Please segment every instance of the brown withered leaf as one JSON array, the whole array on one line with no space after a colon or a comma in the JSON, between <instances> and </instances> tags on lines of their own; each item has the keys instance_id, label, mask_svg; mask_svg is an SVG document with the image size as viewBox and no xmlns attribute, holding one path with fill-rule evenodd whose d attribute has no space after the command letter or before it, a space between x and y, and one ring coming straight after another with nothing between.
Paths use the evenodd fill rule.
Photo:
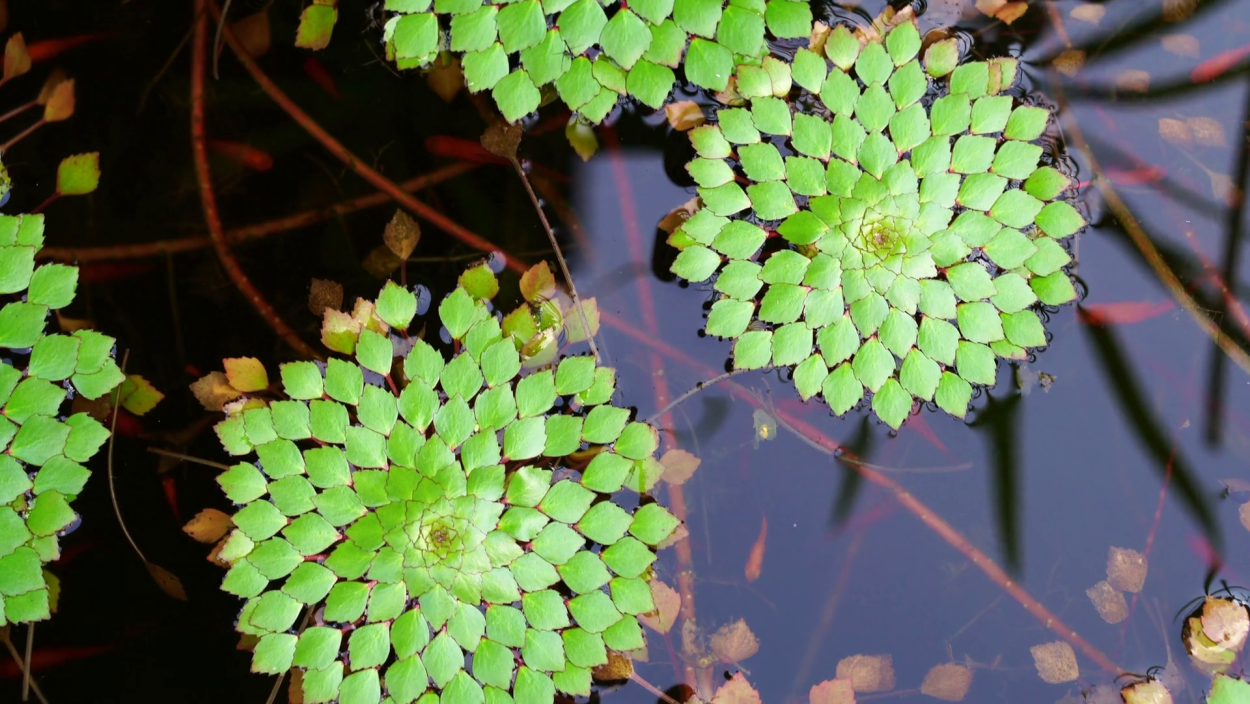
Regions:
<instances>
[{"instance_id":1,"label":"brown withered leaf","mask_svg":"<svg viewBox=\"0 0 1250 704\"><path fill-rule=\"evenodd\" d=\"M1127 602L1123 594L1106 581L1101 581L1086 590L1086 594L1091 601L1101 618L1108 623L1113 624L1120 623L1129 616Z\"/></svg>"},{"instance_id":2,"label":"brown withered leaf","mask_svg":"<svg viewBox=\"0 0 1250 704\"><path fill-rule=\"evenodd\" d=\"M1158 118L1158 130L1160 135L1165 141L1182 146L1187 146L1193 143L1194 137L1191 127L1183 120L1168 118Z\"/></svg>"},{"instance_id":3,"label":"brown withered leaf","mask_svg":"<svg viewBox=\"0 0 1250 704\"><path fill-rule=\"evenodd\" d=\"M995 12L995 17L1008 25L1012 25L1017 20L1021 18L1027 11L1029 6L1027 2L1023 0L1017 0L1008 3Z\"/></svg>"},{"instance_id":4,"label":"brown withered leaf","mask_svg":"<svg viewBox=\"0 0 1250 704\"><path fill-rule=\"evenodd\" d=\"M1185 120L1185 124L1189 127L1195 142L1203 146L1222 147L1228 147L1228 142L1223 125L1217 120L1211 117L1192 117Z\"/></svg>"},{"instance_id":5,"label":"brown withered leaf","mask_svg":"<svg viewBox=\"0 0 1250 704\"><path fill-rule=\"evenodd\" d=\"M741 672L737 672L718 689L712 700L712 704L761 704L761 699L759 694L747 681Z\"/></svg>"},{"instance_id":6,"label":"brown withered leaf","mask_svg":"<svg viewBox=\"0 0 1250 704\"><path fill-rule=\"evenodd\" d=\"M1161 44L1165 50L1176 55L1191 58L1197 58L1200 54L1200 43L1197 37L1189 34L1170 34L1164 35L1161 39Z\"/></svg>"},{"instance_id":7,"label":"brown withered leaf","mask_svg":"<svg viewBox=\"0 0 1250 704\"><path fill-rule=\"evenodd\" d=\"M381 279L387 278L403 263L386 244L374 248L361 263L362 268L375 277Z\"/></svg>"},{"instance_id":8,"label":"brown withered leaf","mask_svg":"<svg viewBox=\"0 0 1250 704\"><path fill-rule=\"evenodd\" d=\"M304 669L297 667L292 667L290 671L290 679L288 687L288 700L287 704L305 704L303 685Z\"/></svg>"},{"instance_id":9,"label":"brown withered leaf","mask_svg":"<svg viewBox=\"0 0 1250 704\"><path fill-rule=\"evenodd\" d=\"M967 666L956 663L944 663L931 668L925 677L921 686L921 693L945 701L961 701L966 695L973 680L973 670Z\"/></svg>"},{"instance_id":10,"label":"brown withered leaf","mask_svg":"<svg viewBox=\"0 0 1250 704\"><path fill-rule=\"evenodd\" d=\"M9 38L5 48L3 66L3 80L8 81L29 71L31 67L31 58L27 50L27 46L21 33L16 33Z\"/></svg>"},{"instance_id":11,"label":"brown withered leaf","mask_svg":"<svg viewBox=\"0 0 1250 704\"><path fill-rule=\"evenodd\" d=\"M608 662L602 665L597 666L592 669L592 676L596 681L605 682L615 682L628 680L634 671L632 659L621 653L609 650L607 654Z\"/></svg>"},{"instance_id":12,"label":"brown withered leaf","mask_svg":"<svg viewBox=\"0 0 1250 704\"><path fill-rule=\"evenodd\" d=\"M217 542L206 557L207 561L222 568L229 568L233 565L221 558L221 553L224 547L227 542L228 538L223 538Z\"/></svg>"},{"instance_id":13,"label":"brown withered leaf","mask_svg":"<svg viewBox=\"0 0 1250 704\"><path fill-rule=\"evenodd\" d=\"M231 23L231 29L247 55L253 58L259 58L266 54L270 48L272 36L267 8L266 8Z\"/></svg>"},{"instance_id":14,"label":"brown withered leaf","mask_svg":"<svg viewBox=\"0 0 1250 704\"><path fill-rule=\"evenodd\" d=\"M1120 696L1125 704L1173 704L1173 698L1167 688L1159 680L1147 680L1127 685L1121 689Z\"/></svg>"},{"instance_id":15,"label":"brown withered leaf","mask_svg":"<svg viewBox=\"0 0 1250 704\"><path fill-rule=\"evenodd\" d=\"M398 209L384 230L383 241L387 248L400 260L406 260L416 248L420 240L421 234L421 228L415 219L407 213Z\"/></svg>"},{"instance_id":16,"label":"brown withered leaf","mask_svg":"<svg viewBox=\"0 0 1250 704\"><path fill-rule=\"evenodd\" d=\"M882 692L892 690L895 685L895 677L892 664L892 656L888 654L874 655L857 654L841 659L836 668L836 679L851 679L853 690L860 693Z\"/></svg>"},{"instance_id":17,"label":"brown withered leaf","mask_svg":"<svg viewBox=\"0 0 1250 704\"><path fill-rule=\"evenodd\" d=\"M54 122L66 120L73 115L75 108L74 79L67 79L55 85L44 107L44 122Z\"/></svg>"},{"instance_id":18,"label":"brown withered leaf","mask_svg":"<svg viewBox=\"0 0 1250 704\"><path fill-rule=\"evenodd\" d=\"M1174 23L1186 21L1196 8L1198 0L1163 0L1162 7L1162 16L1164 21Z\"/></svg>"},{"instance_id":19,"label":"brown withered leaf","mask_svg":"<svg viewBox=\"0 0 1250 704\"><path fill-rule=\"evenodd\" d=\"M1070 12L1070 16L1078 20L1097 26L1106 14L1106 9L1103 5L1094 3L1081 3L1073 7Z\"/></svg>"},{"instance_id":20,"label":"brown withered leaf","mask_svg":"<svg viewBox=\"0 0 1250 704\"><path fill-rule=\"evenodd\" d=\"M706 123L706 119L700 106L694 101L686 100L672 102L665 106L665 110L667 121L674 130L684 132Z\"/></svg>"},{"instance_id":21,"label":"brown withered leaf","mask_svg":"<svg viewBox=\"0 0 1250 704\"><path fill-rule=\"evenodd\" d=\"M668 548L689 537L689 532L684 523L676 528L667 538L657 544L657 548L661 550Z\"/></svg>"},{"instance_id":22,"label":"brown withered leaf","mask_svg":"<svg viewBox=\"0 0 1250 704\"><path fill-rule=\"evenodd\" d=\"M311 313L321 319L325 309L340 310L343 304L344 292L343 286L335 281L313 278L311 281L308 300L308 307Z\"/></svg>"},{"instance_id":23,"label":"brown withered leaf","mask_svg":"<svg viewBox=\"0 0 1250 704\"><path fill-rule=\"evenodd\" d=\"M495 155L508 159L516 159L517 150L523 134L523 127L520 123L510 124L501 119L491 123L485 131L480 140L483 147Z\"/></svg>"},{"instance_id":24,"label":"brown withered leaf","mask_svg":"<svg viewBox=\"0 0 1250 704\"><path fill-rule=\"evenodd\" d=\"M426 76L427 85L445 102L450 103L464 86L465 82L460 59L449 52L441 52Z\"/></svg>"},{"instance_id":25,"label":"brown withered leaf","mask_svg":"<svg viewBox=\"0 0 1250 704\"><path fill-rule=\"evenodd\" d=\"M1151 75L1146 71L1138 69L1127 69L1117 74L1115 81L1116 87L1120 90L1129 92L1146 93L1149 89Z\"/></svg>"},{"instance_id":26,"label":"brown withered leaf","mask_svg":"<svg viewBox=\"0 0 1250 704\"><path fill-rule=\"evenodd\" d=\"M252 652L259 641L259 636L248 634L241 634L239 640L236 645L236 649L241 651Z\"/></svg>"},{"instance_id":27,"label":"brown withered leaf","mask_svg":"<svg viewBox=\"0 0 1250 704\"><path fill-rule=\"evenodd\" d=\"M658 223L657 227L671 236L685 221L689 219L698 208L699 204L698 197L691 199L682 205L672 210Z\"/></svg>"},{"instance_id":28,"label":"brown withered leaf","mask_svg":"<svg viewBox=\"0 0 1250 704\"><path fill-rule=\"evenodd\" d=\"M680 610L680 596L677 591L658 579L652 579L650 584L653 600L656 606L656 611L638 617L640 622L662 635L668 633L674 625Z\"/></svg>"},{"instance_id":29,"label":"brown withered leaf","mask_svg":"<svg viewBox=\"0 0 1250 704\"><path fill-rule=\"evenodd\" d=\"M220 510L209 508L198 512L182 529L185 533L195 540L202 543L211 543L219 541L230 529L234 525L231 517Z\"/></svg>"},{"instance_id":30,"label":"brown withered leaf","mask_svg":"<svg viewBox=\"0 0 1250 704\"><path fill-rule=\"evenodd\" d=\"M1053 61L1054 68L1059 72L1069 77L1075 77L1083 66L1087 55L1084 51L1076 49L1066 49L1057 56Z\"/></svg>"},{"instance_id":31,"label":"brown withered leaf","mask_svg":"<svg viewBox=\"0 0 1250 704\"><path fill-rule=\"evenodd\" d=\"M813 23L813 28L809 38L808 49L819 55L824 55L824 48L828 37L831 31L830 26L821 21L817 21Z\"/></svg>"},{"instance_id":32,"label":"brown withered leaf","mask_svg":"<svg viewBox=\"0 0 1250 704\"><path fill-rule=\"evenodd\" d=\"M220 412L226 403L242 395L240 391L231 386L227 377L224 373L214 371L190 384L190 389L195 397L206 410Z\"/></svg>"},{"instance_id":33,"label":"brown withered leaf","mask_svg":"<svg viewBox=\"0 0 1250 704\"><path fill-rule=\"evenodd\" d=\"M172 573L162 567L151 562L145 562L146 567L157 584L167 595L178 600L187 601L187 596L185 590L179 578Z\"/></svg>"},{"instance_id":34,"label":"brown withered leaf","mask_svg":"<svg viewBox=\"0 0 1250 704\"><path fill-rule=\"evenodd\" d=\"M50 99L57 85L67 80L67 76L63 70L56 68L47 77L35 101L40 105L46 105Z\"/></svg>"},{"instance_id":35,"label":"brown withered leaf","mask_svg":"<svg viewBox=\"0 0 1250 704\"><path fill-rule=\"evenodd\" d=\"M1113 547L1109 547L1107 562L1107 581L1115 588L1125 592L1135 593L1141 591L1147 575L1148 567L1147 558L1141 553L1132 549Z\"/></svg>"},{"instance_id":36,"label":"brown withered leaf","mask_svg":"<svg viewBox=\"0 0 1250 704\"><path fill-rule=\"evenodd\" d=\"M830 679L812 686L809 692L809 704L855 704L854 690L850 679Z\"/></svg>"},{"instance_id":37,"label":"brown withered leaf","mask_svg":"<svg viewBox=\"0 0 1250 704\"><path fill-rule=\"evenodd\" d=\"M1052 684L1074 681L1079 677L1079 670L1074 652L1069 644L1064 641L1056 641L1048 643L1036 645L1030 648L1038 674L1043 681Z\"/></svg>"},{"instance_id":38,"label":"brown withered leaf","mask_svg":"<svg viewBox=\"0 0 1250 704\"><path fill-rule=\"evenodd\" d=\"M701 463L701 459L686 450L678 449L673 449L666 452L659 460L664 469L662 479L666 482L673 485L681 485L690 479Z\"/></svg>"},{"instance_id":39,"label":"brown withered leaf","mask_svg":"<svg viewBox=\"0 0 1250 704\"><path fill-rule=\"evenodd\" d=\"M736 663L749 658L759 651L759 642L757 638L742 618L722 626L710 637L710 647L714 654L726 663Z\"/></svg>"}]
</instances>

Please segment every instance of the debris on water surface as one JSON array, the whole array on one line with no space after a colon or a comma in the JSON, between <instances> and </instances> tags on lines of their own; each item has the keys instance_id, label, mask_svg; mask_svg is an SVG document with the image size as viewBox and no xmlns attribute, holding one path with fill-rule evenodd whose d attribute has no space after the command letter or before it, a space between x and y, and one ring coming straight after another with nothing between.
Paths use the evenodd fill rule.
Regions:
<instances>
[{"instance_id":1,"label":"debris on water surface","mask_svg":"<svg viewBox=\"0 0 1250 704\"><path fill-rule=\"evenodd\" d=\"M758 450L760 441L766 441L774 439L777 434L777 424L772 415L762 408L757 408L753 413L754 431L753 444L753 448Z\"/></svg>"},{"instance_id":2,"label":"debris on water surface","mask_svg":"<svg viewBox=\"0 0 1250 704\"><path fill-rule=\"evenodd\" d=\"M1101 581L1085 591L1103 621L1112 624L1120 623L1128 617L1128 605L1123 593L1116 589L1108 581Z\"/></svg>"},{"instance_id":3,"label":"debris on water surface","mask_svg":"<svg viewBox=\"0 0 1250 704\"><path fill-rule=\"evenodd\" d=\"M712 704L760 704L761 700L759 694L747 681L741 672L734 674L727 682L718 689L715 696L712 700Z\"/></svg>"},{"instance_id":4,"label":"debris on water surface","mask_svg":"<svg viewBox=\"0 0 1250 704\"><path fill-rule=\"evenodd\" d=\"M809 704L855 704L854 691L851 680L847 679L830 679L813 686L809 693Z\"/></svg>"},{"instance_id":5,"label":"debris on water surface","mask_svg":"<svg viewBox=\"0 0 1250 704\"><path fill-rule=\"evenodd\" d=\"M1115 588L1125 592L1136 593L1140 591L1144 585L1148 568L1147 558L1141 553L1132 549L1113 547L1109 548L1107 563L1107 581Z\"/></svg>"},{"instance_id":6,"label":"debris on water surface","mask_svg":"<svg viewBox=\"0 0 1250 704\"><path fill-rule=\"evenodd\" d=\"M1156 680L1147 680L1128 685L1121 689L1120 695L1126 704L1172 704L1173 700L1172 695L1162 683Z\"/></svg>"},{"instance_id":7,"label":"debris on water surface","mask_svg":"<svg viewBox=\"0 0 1250 704\"><path fill-rule=\"evenodd\" d=\"M678 449L673 449L666 452L659 460L664 469L661 478L666 482L672 485L681 485L690 479L701 463L701 459L686 450Z\"/></svg>"},{"instance_id":8,"label":"debris on water surface","mask_svg":"<svg viewBox=\"0 0 1250 704\"><path fill-rule=\"evenodd\" d=\"M866 693L890 691L896 685L891 654L873 655L859 655L848 656L839 661L836 670L836 679L849 679L855 692Z\"/></svg>"},{"instance_id":9,"label":"debris on water surface","mask_svg":"<svg viewBox=\"0 0 1250 704\"><path fill-rule=\"evenodd\" d=\"M1066 641L1055 641L1049 643L1039 644L1030 648L1038 674L1043 681L1052 684L1074 681L1079 677L1079 670L1074 651Z\"/></svg>"},{"instance_id":10,"label":"debris on water surface","mask_svg":"<svg viewBox=\"0 0 1250 704\"><path fill-rule=\"evenodd\" d=\"M760 533L750 552L745 569L745 576L748 582L752 582L759 578L762 568L765 552L768 526L766 516L762 520L762 524Z\"/></svg>"},{"instance_id":11,"label":"debris on water surface","mask_svg":"<svg viewBox=\"0 0 1250 704\"><path fill-rule=\"evenodd\" d=\"M714 654L726 663L736 663L749 658L757 653L759 649L759 642L757 638L743 619L738 620L722 626L710 637L710 646Z\"/></svg>"},{"instance_id":12,"label":"debris on water surface","mask_svg":"<svg viewBox=\"0 0 1250 704\"><path fill-rule=\"evenodd\" d=\"M945 701L961 701L966 695L973 680L973 670L967 666L956 663L943 663L932 668L926 675L921 686L921 693Z\"/></svg>"}]
</instances>

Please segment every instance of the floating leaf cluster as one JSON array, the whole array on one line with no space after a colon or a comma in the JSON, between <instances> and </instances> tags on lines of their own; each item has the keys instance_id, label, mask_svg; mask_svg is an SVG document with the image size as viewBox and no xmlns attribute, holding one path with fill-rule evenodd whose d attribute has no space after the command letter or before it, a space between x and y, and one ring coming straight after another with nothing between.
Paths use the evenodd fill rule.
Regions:
<instances>
[{"instance_id":1,"label":"floating leaf cluster","mask_svg":"<svg viewBox=\"0 0 1250 704\"><path fill-rule=\"evenodd\" d=\"M264 372L234 359L232 385L258 389L226 403L227 418L215 427L228 453L256 457L236 465L218 477L227 497L239 506L218 557L231 566L221 588L246 599L236 628L257 638L252 669L266 674L300 668L305 702L363 703L424 701L550 703L556 691L589 696L592 668L607 662L609 651L630 652L646 645L637 616L655 610L649 582L656 549L679 525L664 507L645 499L632 511L611 500L624 487L645 492L659 476L657 431L611 403L616 373L587 356L570 356L522 375L553 326L540 323L543 306L526 303L507 317L493 315L486 304L499 288L488 266L469 269L438 308L441 323L457 352L449 359L408 330L419 304L413 293L389 281L375 302L357 301L350 326L330 309L325 315L341 322L326 340L340 354L326 363L292 362L281 366L281 399L266 399ZM536 301L551 273L541 265L524 276L521 289Z\"/></svg>"},{"instance_id":2,"label":"floating leaf cluster","mask_svg":"<svg viewBox=\"0 0 1250 704\"><path fill-rule=\"evenodd\" d=\"M669 0L637 0L628 4L609 0L523 0L497 4L475 0L387 0L385 9L397 13L384 25L385 54L402 69L430 65L443 49L461 54L466 85L473 92L489 90L504 117L513 122L538 109L544 89L551 86L565 104L591 123L601 122L624 95L657 109L668 99L677 79L674 69L683 69L685 79L694 86L722 92L741 64L767 71L784 71L784 63L769 56L766 38L787 39L808 37L812 29L812 14L808 2L787 0Z\"/></svg>"},{"instance_id":3,"label":"floating leaf cluster","mask_svg":"<svg viewBox=\"0 0 1250 704\"><path fill-rule=\"evenodd\" d=\"M63 406L71 392L95 400L121 384L124 378L114 359L115 339L92 330L78 330L71 335L44 334L49 312L64 308L73 301L78 281L78 268L61 264L35 265L35 258L44 241L43 215L0 215L0 292L11 299L0 311L0 346L7 354L0 362L0 500L0 624L48 619L51 612L49 576L42 565L60 557L59 536L79 519L70 504L82 490L91 472L82 465L94 456L109 436L105 426L84 412L63 417Z\"/></svg>"},{"instance_id":4,"label":"floating leaf cluster","mask_svg":"<svg viewBox=\"0 0 1250 704\"><path fill-rule=\"evenodd\" d=\"M1002 59L959 64L955 39L938 41L919 56L922 44L914 19L900 15L900 23L883 31L834 28L820 53L799 48L783 85L799 87L793 100L778 96L776 76L750 66L738 67L738 90L749 105L718 110L716 123L691 130L690 137L698 156L686 167L697 183L701 206L669 239L680 251L671 271L692 283L713 279L716 296L706 323L707 334L732 339L735 368L792 367L797 388L804 400L821 393L836 415L849 411L870 391L874 413L895 429L906 419L916 400L932 401L952 415L964 417L974 385L993 385L998 358L1021 359L1047 343L1038 308L1071 302L1077 296L1064 267L1071 261L1061 242L1086 224L1076 209L1061 197L1072 185L1064 173L1042 162L1041 138L1052 113L1004 94L1015 82L1016 60Z\"/></svg>"}]
</instances>

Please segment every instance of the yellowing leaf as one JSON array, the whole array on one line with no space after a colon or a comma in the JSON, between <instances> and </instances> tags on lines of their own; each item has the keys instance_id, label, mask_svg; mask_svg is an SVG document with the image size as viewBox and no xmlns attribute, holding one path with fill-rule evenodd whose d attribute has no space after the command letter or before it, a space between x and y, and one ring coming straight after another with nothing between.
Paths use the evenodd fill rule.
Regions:
<instances>
[{"instance_id":1,"label":"yellowing leaf","mask_svg":"<svg viewBox=\"0 0 1250 704\"><path fill-rule=\"evenodd\" d=\"M742 618L732 622L722 626L710 637L710 646L713 652L724 662L732 664L749 658L759 651L759 642L757 638Z\"/></svg>"},{"instance_id":2,"label":"yellowing leaf","mask_svg":"<svg viewBox=\"0 0 1250 704\"><path fill-rule=\"evenodd\" d=\"M700 206L698 198L694 198L669 212L657 225L658 228L672 236L678 228L696 212Z\"/></svg>"},{"instance_id":3,"label":"yellowing leaf","mask_svg":"<svg viewBox=\"0 0 1250 704\"><path fill-rule=\"evenodd\" d=\"M426 76L427 85L445 102L450 102L464 86L465 82L460 59L449 52L441 52Z\"/></svg>"},{"instance_id":4,"label":"yellowing leaf","mask_svg":"<svg viewBox=\"0 0 1250 704\"><path fill-rule=\"evenodd\" d=\"M592 126L584 122L576 116L572 116L565 128L566 139L583 162L587 162L598 151L599 145Z\"/></svg>"},{"instance_id":5,"label":"yellowing leaf","mask_svg":"<svg viewBox=\"0 0 1250 704\"><path fill-rule=\"evenodd\" d=\"M1147 573L1148 566L1146 557L1141 553L1134 550L1114 547L1109 547L1107 563L1107 581L1115 588L1125 592L1136 593L1142 589Z\"/></svg>"},{"instance_id":6,"label":"yellowing leaf","mask_svg":"<svg viewBox=\"0 0 1250 704\"><path fill-rule=\"evenodd\" d=\"M195 540L202 543L211 543L220 540L230 529L234 525L231 517L220 510L209 508L201 511L181 528L185 533Z\"/></svg>"},{"instance_id":7,"label":"yellowing leaf","mask_svg":"<svg viewBox=\"0 0 1250 704\"><path fill-rule=\"evenodd\" d=\"M1199 40L1195 36L1188 34L1170 34L1162 37L1161 42L1164 49L1169 52L1184 57L1197 58L1200 54L1200 45Z\"/></svg>"},{"instance_id":8,"label":"yellowing leaf","mask_svg":"<svg viewBox=\"0 0 1250 704\"><path fill-rule=\"evenodd\" d=\"M672 102L665 106L666 117L670 125L677 131L684 132L704 124L706 120L701 108L696 102L687 100Z\"/></svg>"},{"instance_id":9,"label":"yellowing leaf","mask_svg":"<svg viewBox=\"0 0 1250 704\"><path fill-rule=\"evenodd\" d=\"M187 601L187 596L184 588L179 578L172 573L156 564L151 562L145 562L147 569L158 585L166 594L173 598L183 601Z\"/></svg>"},{"instance_id":10,"label":"yellowing leaf","mask_svg":"<svg viewBox=\"0 0 1250 704\"><path fill-rule=\"evenodd\" d=\"M673 449L667 451L659 460L664 469L662 479L670 484L681 485L687 482L702 462L697 456L685 450L679 449Z\"/></svg>"},{"instance_id":11,"label":"yellowing leaf","mask_svg":"<svg viewBox=\"0 0 1250 704\"><path fill-rule=\"evenodd\" d=\"M656 606L656 611L638 617L641 622L653 630L661 634L665 634L669 632L675 623L680 610L680 595L672 588L658 579L652 579L650 583L653 600Z\"/></svg>"},{"instance_id":12,"label":"yellowing leaf","mask_svg":"<svg viewBox=\"0 0 1250 704\"><path fill-rule=\"evenodd\" d=\"M1053 61L1053 65L1056 70L1065 75L1074 78L1083 66L1086 58L1085 51L1074 49L1066 49L1057 56Z\"/></svg>"},{"instance_id":13,"label":"yellowing leaf","mask_svg":"<svg viewBox=\"0 0 1250 704\"><path fill-rule=\"evenodd\" d=\"M809 692L809 704L855 704L855 698L852 683L849 679L830 679L822 682L812 687Z\"/></svg>"},{"instance_id":14,"label":"yellowing leaf","mask_svg":"<svg viewBox=\"0 0 1250 704\"><path fill-rule=\"evenodd\" d=\"M855 692L864 693L889 691L895 687L895 677L892 665L892 656L888 654L878 655L867 655L859 654L843 658L836 667L836 679L849 679Z\"/></svg>"},{"instance_id":15,"label":"yellowing leaf","mask_svg":"<svg viewBox=\"0 0 1250 704\"><path fill-rule=\"evenodd\" d=\"M832 30L830 26L821 21L817 21L813 23L813 28L809 38L808 49L819 55L824 55L824 48L828 37Z\"/></svg>"},{"instance_id":16,"label":"yellowing leaf","mask_svg":"<svg viewBox=\"0 0 1250 704\"><path fill-rule=\"evenodd\" d=\"M58 167L56 192L60 195L83 195L91 193L97 189L100 177L99 152L91 152L67 157L61 161Z\"/></svg>"},{"instance_id":17,"label":"yellowing leaf","mask_svg":"<svg viewBox=\"0 0 1250 704\"><path fill-rule=\"evenodd\" d=\"M221 372L212 372L189 385L192 393L205 409L211 411L222 411L224 404L242 395L240 391L231 386L226 375Z\"/></svg>"},{"instance_id":18,"label":"yellowing leaf","mask_svg":"<svg viewBox=\"0 0 1250 704\"><path fill-rule=\"evenodd\" d=\"M1105 7L1099 4L1091 3L1082 3L1077 5L1070 11L1070 15L1075 19L1097 26L1106 13Z\"/></svg>"},{"instance_id":19,"label":"yellowing leaf","mask_svg":"<svg viewBox=\"0 0 1250 704\"><path fill-rule=\"evenodd\" d=\"M341 309L344 295L343 286L339 283L332 281L313 278L311 282L308 300L309 311L321 318L326 309L337 310Z\"/></svg>"},{"instance_id":20,"label":"yellowing leaf","mask_svg":"<svg viewBox=\"0 0 1250 704\"><path fill-rule=\"evenodd\" d=\"M926 675L921 686L921 693L945 701L961 701L966 695L973 680L973 670L966 666L955 663L945 663L933 667Z\"/></svg>"},{"instance_id":21,"label":"yellowing leaf","mask_svg":"<svg viewBox=\"0 0 1250 704\"><path fill-rule=\"evenodd\" d=\"M54 122L66 120L74 114L75 106L74 79L67 79L54 86L47 101L44 105L45 109L43 119L47 122Z\"/></svg>"},{"instance_id":22,"label":"yellowing leaf","mask_svg":"<svg viewBox=\"0 0 1250 704\"><path fill-rule=\"evenodd\" d=\"M51 98L57 85L67 80L67 76L63 70L58 68L49 73L35 101L40 105L46 105Z\"/></svg>"},{"instance_id":23,"label":"yellowing leaf","mask_svg":"<svg viewBox=\"0 0 1250 704\"><path fill-rule=\"evenodd\" d=\"M401 261L406 260L415 249L419 242L421 234L421 229L418 223L408 214L401 210L397 210L391 221L387 225L384 231L383 241L387 248Z\"/></svg>"},{"instance_id":24,"label":"yellowing leaf","mask_svg":"<svg viewBox=\"0 0 1250 704\"><path fill-rule=\"evenodd\" d=\"M247 357L241 358L228 358L223 361L226 376L231 386L242 392L252 392L266 389L269 385L266 371L263 365L258 359Z\"/></svg>"},{"instance_id":25,"label":"yellowing leaf","mask_svg":"<svg viewBox=\"0 0 1250 704\"><path fill-rule=\"evenodd\" d=\"M1013 1L1008 3L995 12L995 17L1008 25L1012 24L1026 13L1028 9L1028 3L1022 0Z\"/></svg>"},{"instance_id":26,"label":"yellowing leaf","mask_svg":"<svg viewBox=\"0 0 1250 704\"><path fill-rule=\"evenodd\" d=\"M1064 641L1056 641L1048 643L1036 645L1030 648L1038 674L1043 681L1052 684L1074 681L1079 677L1079 670L1075 655L1070 645Z\"/></svg>"},{"instance_id":27,"label":"yellowing leaf","mask_svg":"<svg viewBox=\"0 0 1250 704\"><path fill-rule=\"evenodd\" d=\"M22 33L16 33L9 38L5 48L3 70L3 80L8 81L29 71L31 67L31 60Z\"/></svg>"},{"instance_id":28,"label":"yellowing leaf","mask_svg":"<svg viewBox=\"0 0 1250 704\"><path fill-rule=\"evenodd\" d=\"M133 374L126 376L120 387L120 405L134 415L142 416L149 412L164 398L164 394L158 390L142 376Z\"/></svg>"},{"instance_id":29,"label":"yellowing leaf","mask_svg":"<svg viewBox=\"0 0 1250 704\"><path fill-rule=\"evenodd\" d=\"M267 8L241 18L231 24L232 31L247 55L253 58L258 58L267 53L271 45L271 31Z\"/></svg>"},{"instance_id":30,"label":"yellowing leaf","mask_svg":"<svg viewBox=\"0 0 1250 704\"><path fill-rule=\"evenodd\" d=\"M712 700L712 704L761 704L761 699L759 694L747 681L741 672L737 672L717 690L716 694Z\"/></svg>"},{"instance_id":31,"label":"yellowing leaf","mask_svg":"<svg viewBox=\"0 0 1250 704\"><path fill-rule=\"evenodd\" d=\"M1106 581L1101 581L1085 591L1102 619L1108 623L1113 624L1119 623L1126 619L1129 614L1127 602L1123 594Z\"/></svg>"},{"instance_id":32,"label":"yellowing leaf","mask_svg":"<svg viewBox=\"0 0 1250 704\"><path fill-rule=\"evenodd\" d=\"M531 303L539 303L550 299L555 295L556 287L555 279L546 261L541 261L523 274L520 283L520 290L524 298Z\"/></svg>"}]
</instances>

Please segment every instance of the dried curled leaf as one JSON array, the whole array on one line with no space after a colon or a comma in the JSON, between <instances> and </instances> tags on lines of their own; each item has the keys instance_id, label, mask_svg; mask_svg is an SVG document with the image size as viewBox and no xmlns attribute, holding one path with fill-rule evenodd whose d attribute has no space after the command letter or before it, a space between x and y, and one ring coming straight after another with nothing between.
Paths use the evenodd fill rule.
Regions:
<instances>
[{"instance_id":1,"label":"dried curled leaf","mask_svg":"<svg viewBox=\"0 0 1250 704\"><path fill-rule=\"evenodd\" d=\"M836 670L836 679L849 679L855 692L864 693L889 691L895 687L895 677L892 664L892 656L888 654L874 655L857 654L839 660Z\"/></svg>"},{"instance_id":2,"label":"dried curled leaf","mask_svg":"<svg viewBox=\"0 0 1250 704\"><path fill-rule=\"evenodd\" d=\"M956 663L945 663L933 667L926 675L921 686L921 693L945 701L961 701L966 695L973 680L973 670L967 666Z\"/></svg>"},{"instance_id":3,"label":"dried curled leaf","mask_svg":"<svg viewBox=\"0 0 1250 704\"><path fill-rule=\"evenodd\" d=\"M1141 591L1145 581L1148 569L1147 558L1141 553L1132 549L1120 548L1112 546L1108 550L1107 569L1107 581L1115 588L1125 592L1135 593Z\"/></svg>"},{"instance_id":4,"label":"dried curled leaf","mask_svg":"<svg viewBox=\"0 0 1250 704\"><path fill-rule=\"evenodd\" d=\"M1074 651L1066 641L1056 641L1037 645L1030 648L1039 677L1045 682L1052 684L1074 681L1079 677L1079 670Z\"/></svg>"},{"instance_id":5,"label":"dried curled leaf","mask_svg":"<svg viewBox=\"0 0 1250 704\"><path fill-rule=\"evenodd\" d=\"M216 509L209 508L201 511L181 528L185 533L195 540L202 543L212 543L221 539L234 524L230 516Z\"/></svg>"},{"instance_id":6,"label":"dried curled leaf","mask_svg":"<svg viewBox=\"0 0 1250 704\"><path fill-rule=\"evenodd\" d=\"M759 651L759 640L742 618L722 626L710 637L710 646L712 650L724 663L736 663L751 657Z\"/></svg>"},{"instance_id":7,"label":"dried curled leaf","mask_svg":"<svg viewBox=\"0 0 1250 704\"><path fill-rule=\"evenodd\" d=\"M205 409L211 411L221 411L225 403L237 398L242 395L240 391L231 386L226 375L221 372L212 372L189 385L193 394Z\"/></svg>"}]
</instances>

